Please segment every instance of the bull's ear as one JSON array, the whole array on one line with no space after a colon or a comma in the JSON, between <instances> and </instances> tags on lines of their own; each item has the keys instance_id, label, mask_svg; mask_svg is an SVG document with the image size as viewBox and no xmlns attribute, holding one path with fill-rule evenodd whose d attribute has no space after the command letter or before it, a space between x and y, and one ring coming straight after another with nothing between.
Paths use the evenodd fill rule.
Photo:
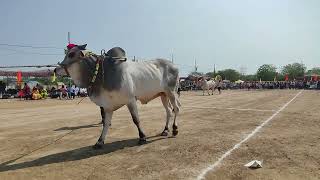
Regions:
<instances>
[{"instance_id":1,"label":"bull's ear","mask_svg":"<svg viewBox=\"0 0 320 180\"><path fill-rule=\"evenodd\" d=\"M83 44L85 45L78 45L78 48L81 50L86 50L86 48L87 44Z\"/></svg>"}]
</instances>

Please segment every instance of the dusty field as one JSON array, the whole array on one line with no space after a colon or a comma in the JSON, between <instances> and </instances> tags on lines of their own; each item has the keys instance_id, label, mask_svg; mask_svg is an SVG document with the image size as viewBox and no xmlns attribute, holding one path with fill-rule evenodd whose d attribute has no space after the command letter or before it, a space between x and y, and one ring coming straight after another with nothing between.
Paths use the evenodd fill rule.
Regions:
<instances>
[{"instance_id":1,"label":"dusty field","mask_svg":"<svg viewBox=\"0 0 320 180\"><path fill-rule=\"evenodd\" d=\"M32 179L187 179L196 179L202 170L213 164L226 152L243 139L258 126L269 118L300 91L293 90L253 91L224 91L222 95L202 96L202 92L182 93L181 100L183 106L178 120L179 134L176 138L166 138L157 136L163 129L165 122L165 112L161 105L160 100L156 99L147 105L139 106L142 125L148 137L148 144L138 146L138 133L126 108L122 108L115 113L112 122L112 126L109 132L103 149L94 151L91 147L96 141L101 132L99 109L87 99L77 106L79 99L66 101L52 100L30 101L6 100L0 100L0 179L19 179L23 180ZM206 179L320 179L320 91L304 91L256 134L228 156L214 169L205 175ZM254 170L247 169L242 165L254 159L263 160L263 168Z\"/></svg>"}]
</instances>

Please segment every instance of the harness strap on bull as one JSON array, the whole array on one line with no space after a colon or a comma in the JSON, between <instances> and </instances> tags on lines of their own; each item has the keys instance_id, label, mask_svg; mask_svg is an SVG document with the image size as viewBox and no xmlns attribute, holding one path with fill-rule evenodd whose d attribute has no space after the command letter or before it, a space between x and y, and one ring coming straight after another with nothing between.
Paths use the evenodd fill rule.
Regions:
<instances>
[{"instance_id":1,"label":"harness strap on bull","mask_svg":"<svg viewBox=\"0 0 320 180\"><path fill-rule=\"evenodd\" d=\"M103 64L104 56L99 56L93 53L90 53L89 55L94 57L98 60L96 60L95 70L93 74L93 76L87 89L88 89L88 94L91 94L92 93L92 89L97 78L99 72L100 66L101 63L102 69L101 67L102 71L102 79L104 79L104 73Z\"/></svg>"}]
</instances>

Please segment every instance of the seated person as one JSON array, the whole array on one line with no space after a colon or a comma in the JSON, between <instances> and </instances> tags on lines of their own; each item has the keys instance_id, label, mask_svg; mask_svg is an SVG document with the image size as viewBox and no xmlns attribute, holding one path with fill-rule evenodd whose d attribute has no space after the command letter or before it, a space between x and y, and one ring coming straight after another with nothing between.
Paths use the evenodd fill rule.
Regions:
<instances>
[{"instance_id":1,"label":"seated person","mask_svg":"<svg viewBox=\"0 0 320 180\"><path fill-rule=\"evenodd\" d=\"M31 93L30 87L26 84L28 83L24 83L24 88L22 89L23 91L24 97L27 101L27 99L31 99L32 98Z\"/></svg>"},{"instance_id":2,"label":"seated person","mask_svg":"<svg viewBox=\"0 0 320 180\"><path fill-rule=\"evenodd\" d=\"M33 88L32 95L32 99L35 100L41 99L41 96L38 89L37 88Z\"/></svg>"},{"instance_id":3,"label":"seated person","mask_svg":"<svg viewBox=\"0 0 320 180\"><path fill-rule=\"evenodd\" d=\"M40 95L41 93L41 98L45 99L46 98L48 97L48 94L46 89L44 88L42 89Z\"/></svg>"},{"instance_id":4,"label":"seated person","mask_svg":"<svg viewBox=\"0 0 320 180\"><path fill-rule=\"evenodd\" d=\"M23 89L20 89L18 93L18 96L20 99L25 97L25 95Z\"/></svg>"},{"instance_id":5,"label":"seated person","mask_svg":"<svg viewBox=\"0 0 320 180\"><path fill-rule=\"evenodd\" d=\"M58 90L60 90L59 94L60 93L59 99L62 99L64 96L64 98L68 98L68 94L67 90L63 84L62 87Z\"/></svg>"}]
</instances>

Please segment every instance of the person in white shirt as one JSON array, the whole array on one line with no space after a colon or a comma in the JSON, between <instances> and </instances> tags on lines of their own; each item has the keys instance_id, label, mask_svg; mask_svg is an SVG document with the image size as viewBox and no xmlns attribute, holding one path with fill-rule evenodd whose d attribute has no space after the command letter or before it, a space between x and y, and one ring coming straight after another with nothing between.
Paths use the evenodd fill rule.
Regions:
<instances>
[{"instance_id":1,"label":"person in white shirt","mask_svg":"<svg viewBox=\"0 0 320 180\"><path fill-rule=\"evenodd\" d=\"M79 87L75 86L75 96L78 96L78 98L80 94L79 93L80 90Z\"/></svg>"}]
</instances>

